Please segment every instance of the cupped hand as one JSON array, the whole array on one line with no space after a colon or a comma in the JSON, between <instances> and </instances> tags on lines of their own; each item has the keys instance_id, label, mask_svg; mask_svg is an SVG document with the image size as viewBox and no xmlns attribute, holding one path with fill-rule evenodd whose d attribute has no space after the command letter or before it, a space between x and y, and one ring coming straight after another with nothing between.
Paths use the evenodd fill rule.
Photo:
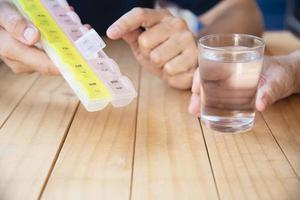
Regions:
<instances>
[{"instance_id":1,"label":"cupped hand","mask_svg":"<svg viewBox=\"0 0 300 200\"><path fill-rule=\"evenodd\" d=\"M266 57L260 85L258 91L256 105L257 110L262 111L275 102L279 100L289 96L296 92L297 86L297 82L300 77L297 77L296 68L295 63L291 55L287 56L280 56ZM299 58L294 58L299 60Z\"/></svg>"},{"instance_id":2,"label":"cupped hand","mask_svg":"<svg viewBox=\"0 0 300 200\"><path fill-rule=\"evenodd\" d=\"M124 39L130 46L136 58L141 65L168 82L170 86L179 89L187 89L191 88L193 76L195 70L197 66L197 48L193 34L189 31L185 21L177 17L172 16L171 13L165 10L159 10L139 8L135 8L123 16L118 20L108 29L107 34L111 39Z\"/></svg>"},{"instance_id":3,"label":"cupped hand","mask_svg":"<svg viewBox=\"0 0 300 200\"><path fill-rule=\"evenodd\" d=\"M299 92L299 85L300 79L296 71L297 69L299 73L299 66L295 66L299 63L299 53L295 53L288 56L282 56L266 57L264 63L263 69L258 88L257 95L255 102L255 106L258 111L263 111L269 106L273 103L290 95L294 93ZM194 115L199 116L200 114L200 95L201 88L199 67L194 75L192 90L192 94L189 107L189 112ZM244 99L245 96L249 95L249 98L252 94L248 93L244 91L243 93L239 92L235 93L231 93L223 89L224 94L222 96L226 95L235 97L238 101ZM213 88L215 93L217 94L217 88ZM221 99L221 101L225 102L226 98ZM242 96L244 98L237 99ZM236 95L243 95L241 96L235 96ZM230 103L236 103L235 101ZM221 91L218 93L221 94Z\"/></svg>"},{"instance_id":4,"label":"cupped hand","mask_svg":"<svg viewBox=\"0 0 300 200\"><path fill-rule=\"evenodd\" d=\"M49 58L44 51L41 50L34 46L38 42L40 38L40 34L37 28L35 27L22 16L10 2L6 1L0 1L0 59L16 73L26 73L39 72L46 75L55 75L59 73L57 69Z\"/></svg>"}]
</instances>

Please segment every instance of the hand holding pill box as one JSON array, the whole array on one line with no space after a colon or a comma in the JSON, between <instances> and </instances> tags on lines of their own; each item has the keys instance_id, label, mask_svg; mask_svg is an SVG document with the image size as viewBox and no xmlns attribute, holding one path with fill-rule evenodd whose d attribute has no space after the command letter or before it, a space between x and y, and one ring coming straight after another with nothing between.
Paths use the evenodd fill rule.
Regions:
<instances>
[{"instance_id":1,"label":"hand holding pill box","mask_svg":"<svg viewBox=\"0 0 300 200\"><path fill-rule=\"evenodd\" d=\"M94 29L90 30L83 26L80 19L76 13L70 9L68 3L64 0L13 0L14 3L24 16L34 24L39 30L41 34L41 45L61 73L64 78L76 94L87 110L91 112L100 110L107 106L110 101L114 107L119 107L128 105L137 95L137 94L130 80L121 74L119 67L116 62L107 56L103 50L105 46L104 42Z\"/></svg>"}]
</instances>

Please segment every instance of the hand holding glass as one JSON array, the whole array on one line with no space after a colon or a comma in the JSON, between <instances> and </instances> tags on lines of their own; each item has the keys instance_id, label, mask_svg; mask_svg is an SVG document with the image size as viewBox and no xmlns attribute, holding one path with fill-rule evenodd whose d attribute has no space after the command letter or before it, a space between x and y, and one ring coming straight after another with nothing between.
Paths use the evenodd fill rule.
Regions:
<instances>
[{"instance_id":1,"label":"hand holding glass","mask_svg":"<svg viewBox=\"0 0 300 200\"><path fill-rule=\"evenodd\" d=\"M211 35L201 38L199 42L199 66L201 87L201 121L207 126L215 130L222 132L243 132L251 129L254 123L255 113L255 102L258 85L262 69L265 44L262 39L254 36L239 34L225 34L223 35Z\"/></svg>"}]
</instances>

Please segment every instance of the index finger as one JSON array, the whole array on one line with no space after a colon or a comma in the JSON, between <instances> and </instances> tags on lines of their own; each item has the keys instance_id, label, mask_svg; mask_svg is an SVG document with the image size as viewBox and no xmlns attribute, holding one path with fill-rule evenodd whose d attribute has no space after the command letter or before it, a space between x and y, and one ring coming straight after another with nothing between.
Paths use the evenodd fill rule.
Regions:
<instances>
[{"instance_id":1,"label":"index finger","mask_svg":"<svg viewBox=\"0 0 300 200\"><path fill-rule=\"evenodd\" d=\"M107 32L107 36L112 39L119 39L124 35L135 30L139 29L140 27L149 28L158 23L165 18L165 17L170 15L169 11L163 10L154 9L140 8L135 8L130 11L124 15L108 28Z\"/></svg>"},{"instance_id":2,"label":"index finger","mask_svg":"<svg viewBox=\"0 0 300 200\"><path fill-rule=\"evenodd\" d=\"M0 26L4 28L8 33L21 42L28 45L32 45L36 43L39 39L39 31L21 15L11 3L7 2L1 2L0 0Z\"/></svg>"}]
</instances>

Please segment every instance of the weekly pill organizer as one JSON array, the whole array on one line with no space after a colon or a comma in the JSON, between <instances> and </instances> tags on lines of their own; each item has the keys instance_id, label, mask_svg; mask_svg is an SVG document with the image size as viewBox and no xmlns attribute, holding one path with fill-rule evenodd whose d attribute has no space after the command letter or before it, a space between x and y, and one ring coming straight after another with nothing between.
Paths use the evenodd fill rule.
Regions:
<instances>
[{"instance_id":1,"label":"weekly pill organizer","mask_svg":"<svg viewBox=\"0 0 300 200\"><path fill-rule=\"evenodd\" d=\"M86 109L91 112L100 110L107 106L110 102L114 107L120 107L128 105L137 95L132 83L127 77L121 74L119 67L115 61L107 56L103 49L106 46L104 42L94 29L89 29L82 25L80 18L75 12L71 10L66 0L12 0L20 12L38 28L41 34L41 42L42 47L57 67L64 78L76 94Z\"/></svg>"}]
</instances>

